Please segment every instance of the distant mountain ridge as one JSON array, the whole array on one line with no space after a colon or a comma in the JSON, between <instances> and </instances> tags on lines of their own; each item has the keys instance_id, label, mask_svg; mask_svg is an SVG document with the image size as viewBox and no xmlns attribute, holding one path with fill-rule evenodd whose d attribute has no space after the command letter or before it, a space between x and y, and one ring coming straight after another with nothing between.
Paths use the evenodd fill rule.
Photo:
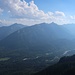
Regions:
<instances>
[{"instance_id":1,"label":"distant mountain ridge","mask_svg":"<svg viewBox=\"0 0 75 75\"><path fill-rule=\"evenodd\" d=\"M58 24L52 23L50 24L42 23L37 25L27 27L20 29L18 28L16 32L13 33L4 39L4 40L2 41L7 40L6 42L8 42L8 44L12 42L14 46L15 45L19 45L20 42L24 45L26 46L27 43L29 47L29 44L31 47L32 43L34 45L39 43L39 42L43 44L47 42L48 44L51 40L62 39L66 39L70 37L70 34L67 32L66 32L65 28L62 27L57 25ZM12 30L15 25L11 25L13 26L9 26L12 31L14 30Z\"/></svg>"},{"instance_id":2,"label":"distant mountain ridge","mask_svg":"<svg viewBox=\"0 0 75 75\"><path fill-rule=\"evenodd\" d=\"M7 33L3 32L6 34L9 32L11 31L12 33L11 33L5 37L0 42L0 55L1 61L3 57L4 58L8 57L11 58L7 61L3 63L4 65L5 66L7 65L7 69L8 68L6 71L6 67L5 68L5 71L4 68L2 68L2 70L5 75L6 75L5 72L9 72L10 70L10 72L9 75L13 72L13 74L17 75L20 71L20 75L24 74L24 73L28 75L35 72L36 71L38 71L44 69L44 68L57 62L60 58L61 57L69 53L69 55L72 53L74 53L74 51L70 51L74 49L75 49L75 44L74 39L72 39L73 36L68 32L70 31L63 26L59 25L58 25L54 23L46 24L48 23L40 23L42 24L38 24L31 26L27 26L25 27L21 25L15 24L7 27L7 30L6 27L2 27L5 28ZM17 71L16 73L14 70L14 69ZM54 71L56 70L53 70L53 73L55 73ZM1 65L1 67L4 67L2 65ZM14 71L11 72L11 70L12 70ZM18 29L18 30L16 29L17 27ZM59 69L57 68L56 68L57 70ZM23 71L21 70L24 69ZM12 32L13 30L14 32ZM0 62L1 63L2 64L2 62ZM1 71L0 73L2 73ZM23 27L20 27L21 26ZM15 66L12 66L13 65Z\"/></svg>"},{"instance_id":3,"label":"distant mountain ridge","mask_svg":"<svg viewBox=\"0 0 75 75\"><path fill-rule=\"evenodd\" d=\"M0 27L0 40L4 39L6 37L12 33L24 27L27 27L25 25L14 23L16 24L13 24L9 26L4 26Z\"/></svg>"},{"instance_id":4,"label":"distant mountain ridge","mask_svg":"<svg viewBox=\"0 0 75 75\"><path fill-rule=\"evenodd\" d=\"M33 26L25 27L21 29L20 29L15 32L11 34L7 37L4 39L0 41L0 47L3 47L4 50L3 51L7 49L9 51L7 51L8 53L11 49L11 51L16 50L17 53L22 53L23 52L22 56L25 52L26 56L31 55L32 56L36 55L37 52L37 55L42 52L48 52L48 50L54 47L55 44L55 46L58 45L63 41L66 42L63 40L71 37L71 35L65 30L66 29L61 27L63 26L60 26L54 23L49 24L43 23L39 24ZM57 40L62 40L60 42ZM22 54L17 54L20 55ZM8 55L7 53L6 55ZM17 52L18 51L20 52ZM10 54L11 56L11 53Z\"/></svg>"},{"instance_id":5,"label":"distant mountain ridge","mask_svg":"<svg viewBox=\"0 0 75 75\"><path fill-rule=\"evenodd\" d=\"M73 36L74 35L75 38L75 24L66 24L62 26L65 27L67 30L68 28L69 34L70 32Z\"/></svg>"}]
</instances>

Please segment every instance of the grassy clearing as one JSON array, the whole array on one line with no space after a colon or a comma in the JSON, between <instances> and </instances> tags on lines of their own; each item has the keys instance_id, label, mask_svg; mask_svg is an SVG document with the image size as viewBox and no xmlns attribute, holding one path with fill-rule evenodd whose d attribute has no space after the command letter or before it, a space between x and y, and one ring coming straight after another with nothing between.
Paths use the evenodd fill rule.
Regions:
<instances>
[{"instance_id":1,"label":"grassy clearing","mask_svg":"<svg viewBox=\"0 0 75 75\"><path fill-rule=\"evenodd\" d=\"M0 61L6 61L10 59L11 58L6 57L4 58L0 58Z\"/></svg>"}]
</instances>

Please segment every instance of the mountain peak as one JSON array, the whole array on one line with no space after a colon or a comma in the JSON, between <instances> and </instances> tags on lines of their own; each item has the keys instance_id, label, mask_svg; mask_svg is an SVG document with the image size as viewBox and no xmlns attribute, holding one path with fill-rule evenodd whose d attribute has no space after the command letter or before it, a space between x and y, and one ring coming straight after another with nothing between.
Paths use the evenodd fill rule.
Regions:
<instances>
[{"instance_id":1,"label":"mountain peak","mask_svg":"<svg viewBox=\"0 0 75 75\"><path fill-rule=\"evenodd\" d=\"M13 23L15 24L11 24L14 25L21 25L23 24Z\"/></svg>"},{"instance_id":2,"label":"mountain peak","mask_svg":"<svg viewBox=\"0 0 75 75\"><path fill-rule=\"evenodd\" d=\"M53 23L49 23L52 25L58 25L54 22L51 22Z\"/></svg>"},{"instance_id":3,"label":"mountain peak","mask_svg":"<svg viewBox=\"0 0 75 75\"><path fill-rule=\"evenodd\" d=\"M19 23L17 23L12 24L15 25Z\"/></svg>"},{"instance_id":4,"label":"mountain peak","mask_svg":"<svg viewBox=\"0 0 75 75\"><path fill-rule=\"evenodd\" d=\"M15 23L9 26L12 27L12 26L15 27L13 26L18 27L16 26L21 27L26 27L26 25Z\"/></svg>"}]
</instances>

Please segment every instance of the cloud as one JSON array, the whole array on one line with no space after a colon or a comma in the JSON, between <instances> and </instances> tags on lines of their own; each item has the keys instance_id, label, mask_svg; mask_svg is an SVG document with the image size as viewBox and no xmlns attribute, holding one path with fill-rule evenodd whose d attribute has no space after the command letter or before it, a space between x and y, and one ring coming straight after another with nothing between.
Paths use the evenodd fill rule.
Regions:
<instances>
[{"instance_id":1,"label":"cloud","mask_svg":"<svg viewBox=\"0 0 75 75\"><path fill-rule=\"evenodd\" d=\"M4 20L0 20L0 23L2 23L2 25L7 26L7 25L11 25L11 24L15 23L15 22L3 19Z\"/></svg>"},{"instance_id":2,"label":"cloud","mask_svg":"<svg viewBox=\"0 0 75 75\"><path fill-rule=\"evenodd\" d=\"M3 11L0 7L0 15Z\"/></svg>"},{"instance_id":3,"label":"cloud","mask_svg":"<svg viewBox=\"0 0 75 75\"><path fill-rule=\"evenodd\" d=\"M58 16L62 16L65 17L65 14L63 12L57 11L54 13Z\"/></svg>"},{"instance_id":4,"label":"cloud","mask_svg":"<svg viewBox=\"0 0 75 75\"><path fill-rule=\"evenodd\" d=\"M27 2L23 0L24 1L16 0L4 0L6 1L1 0L1 1L3 5L1 5L2 8L8 11L8 13L12 16L10 17L17 18L23 18L36 19L41 19L47 17L48 15L43 12L43 11L38 9L38 8L34 3L34 1L32 1L29 3L27 3ZM6 7L3 7L4 4Z\"/></svg>"},{"instance_id":5,"label":"cloud","mask_svg":"<svg viewBox=\"0 0 75 75\"><path fill-rule=\"evenodd\" d=\"M60 23L61 24L65 22L65 16L64 12L59 11L51 12L51 11L47 13L46 13L42 10L40 10L34 2L34 0L32 0L32 1L28 3L24 0L0 0L0 8L2 9L9 14L8 16L13 20L11 21L19 22L27 24L33 24L45 22L50 23L51 22Z\"/></svg>"},{"instance_id":6,"label":"cloud","mask_svg":"<svg viewBox=\"0 0 75 75\"><path fill-rule=\"evenodd\" d=\"M75 20L75 14L74 16L70 16L71 19L74 20Z\"/></svg>"}]
</instances>

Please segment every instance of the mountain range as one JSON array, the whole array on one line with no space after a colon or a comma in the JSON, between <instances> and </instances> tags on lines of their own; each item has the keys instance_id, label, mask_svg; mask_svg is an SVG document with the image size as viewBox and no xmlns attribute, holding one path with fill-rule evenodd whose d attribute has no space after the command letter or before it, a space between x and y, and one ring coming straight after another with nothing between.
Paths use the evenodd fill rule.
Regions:
<instances>
[{"instance_id":1,"label":"mountain range","mask_svg":"<svg viewBox=\"0 0 75 75\"><path fill-rule=\"evenodd\" d=\"M75 24L64 24L63 26L70 31L68 32L75 36Z\"/></svg>"},{"instance_id":2,"label":"mountain range","mask_svg":"<svg viewBox=\"0 0 75 75\"><path fill-rule=\"evenodd\" d=\"M25 25L14 23L16 24L13 24L9 26L3 26L3 24L0 28L0 40L4 39L6 37L12 33L24 27L27 27Z\"/></svg>"},{"instance_id":3,"label":"mountain range","mask_svg":"<svg viewBox=\"0 0 75 75\"><path fill-rule=\"evenodd\" d=\"M51 24L46 24L46 23L38 24L39 25L29 26L29 27L25 27L23 26L24 28L22 28L18 24L17 27L15 26L15 24L11 26L9 26L10 28L7 28L10 29L10 30L9 29L7 33L5 33L7 35L7 33L8 33L9 36L6 37L7 37L0 41L0 47L3 48L3 52L4 50L7 50L7 52L5 51L5 53L9 53L9 54L6 54L6 55L9 55L10 54L10 55L13 55L10 53L9 52L13 52L16 51L17 53L20 53L18 55L21 55L21 53L24 54L27 56L27 55L30 55L31 56L31 55L34 56L34 55L38 55L39 54L39 51L42 54L41 52L44 52L45 53L45 52L48 52L50 49L52 49L51 51L53 50L52 48L54 47L54 44L56 48L56 45L58 45L58 47L60 42L63 42L64 41L65 44L66 41L64 41L66 38L67 40L70 39L71 36L71 34L68 33L68 31L67 32L65 28L54 23L51 23ZM15 31L15 32L12 33L12 31ZM70 43L67 41L68 43L67 44ZM19 28L21 28L20 30ZM17 30L15 31L15 29ZM9 31L10 33L8 33ZM11 32L12 34L10 34ZM11 28L13 28L11 29ZM10 30L12 30L10 31ZM64 45L64 46L66 46ZM14 26L15 26L15 27ZM17 28L17 29L16 28ZM2 29L3 30L3 29ZM10 34L10 35L9 34ZM56 42L56 43L55 43ZM61 45L61 44L60 44ZM20 52L21 51L21 52Z\"/></svg>"},{"instance_id":4,"label":"mountain range","mask_svg":"<svg viewBox=\"0 0 75 75\"><path fill-rule=\"evenodd\" d=\"M70 25L71 24L63 25L59 25L55 23L53 23L53 22L49 24L45 23L37 24L32 26L28 26L20 24L15 23L15 24L8 26L4 26L0 27L0 64L4 64L1 66L0 67L1 68L0 75L4 74L2 75L19 75L17 74L22 75L29 75L33 73L37 72L44 69L49 66L54 64L58 62L61 57L74 54L75 48L75 37L73 31L74 33L74 24ZM72 26L72 29L69 27ZM5 73L6 71L7 73L7 74ZM7 70L6 68L7 66Z\"/></svg>"}]
</instances>

